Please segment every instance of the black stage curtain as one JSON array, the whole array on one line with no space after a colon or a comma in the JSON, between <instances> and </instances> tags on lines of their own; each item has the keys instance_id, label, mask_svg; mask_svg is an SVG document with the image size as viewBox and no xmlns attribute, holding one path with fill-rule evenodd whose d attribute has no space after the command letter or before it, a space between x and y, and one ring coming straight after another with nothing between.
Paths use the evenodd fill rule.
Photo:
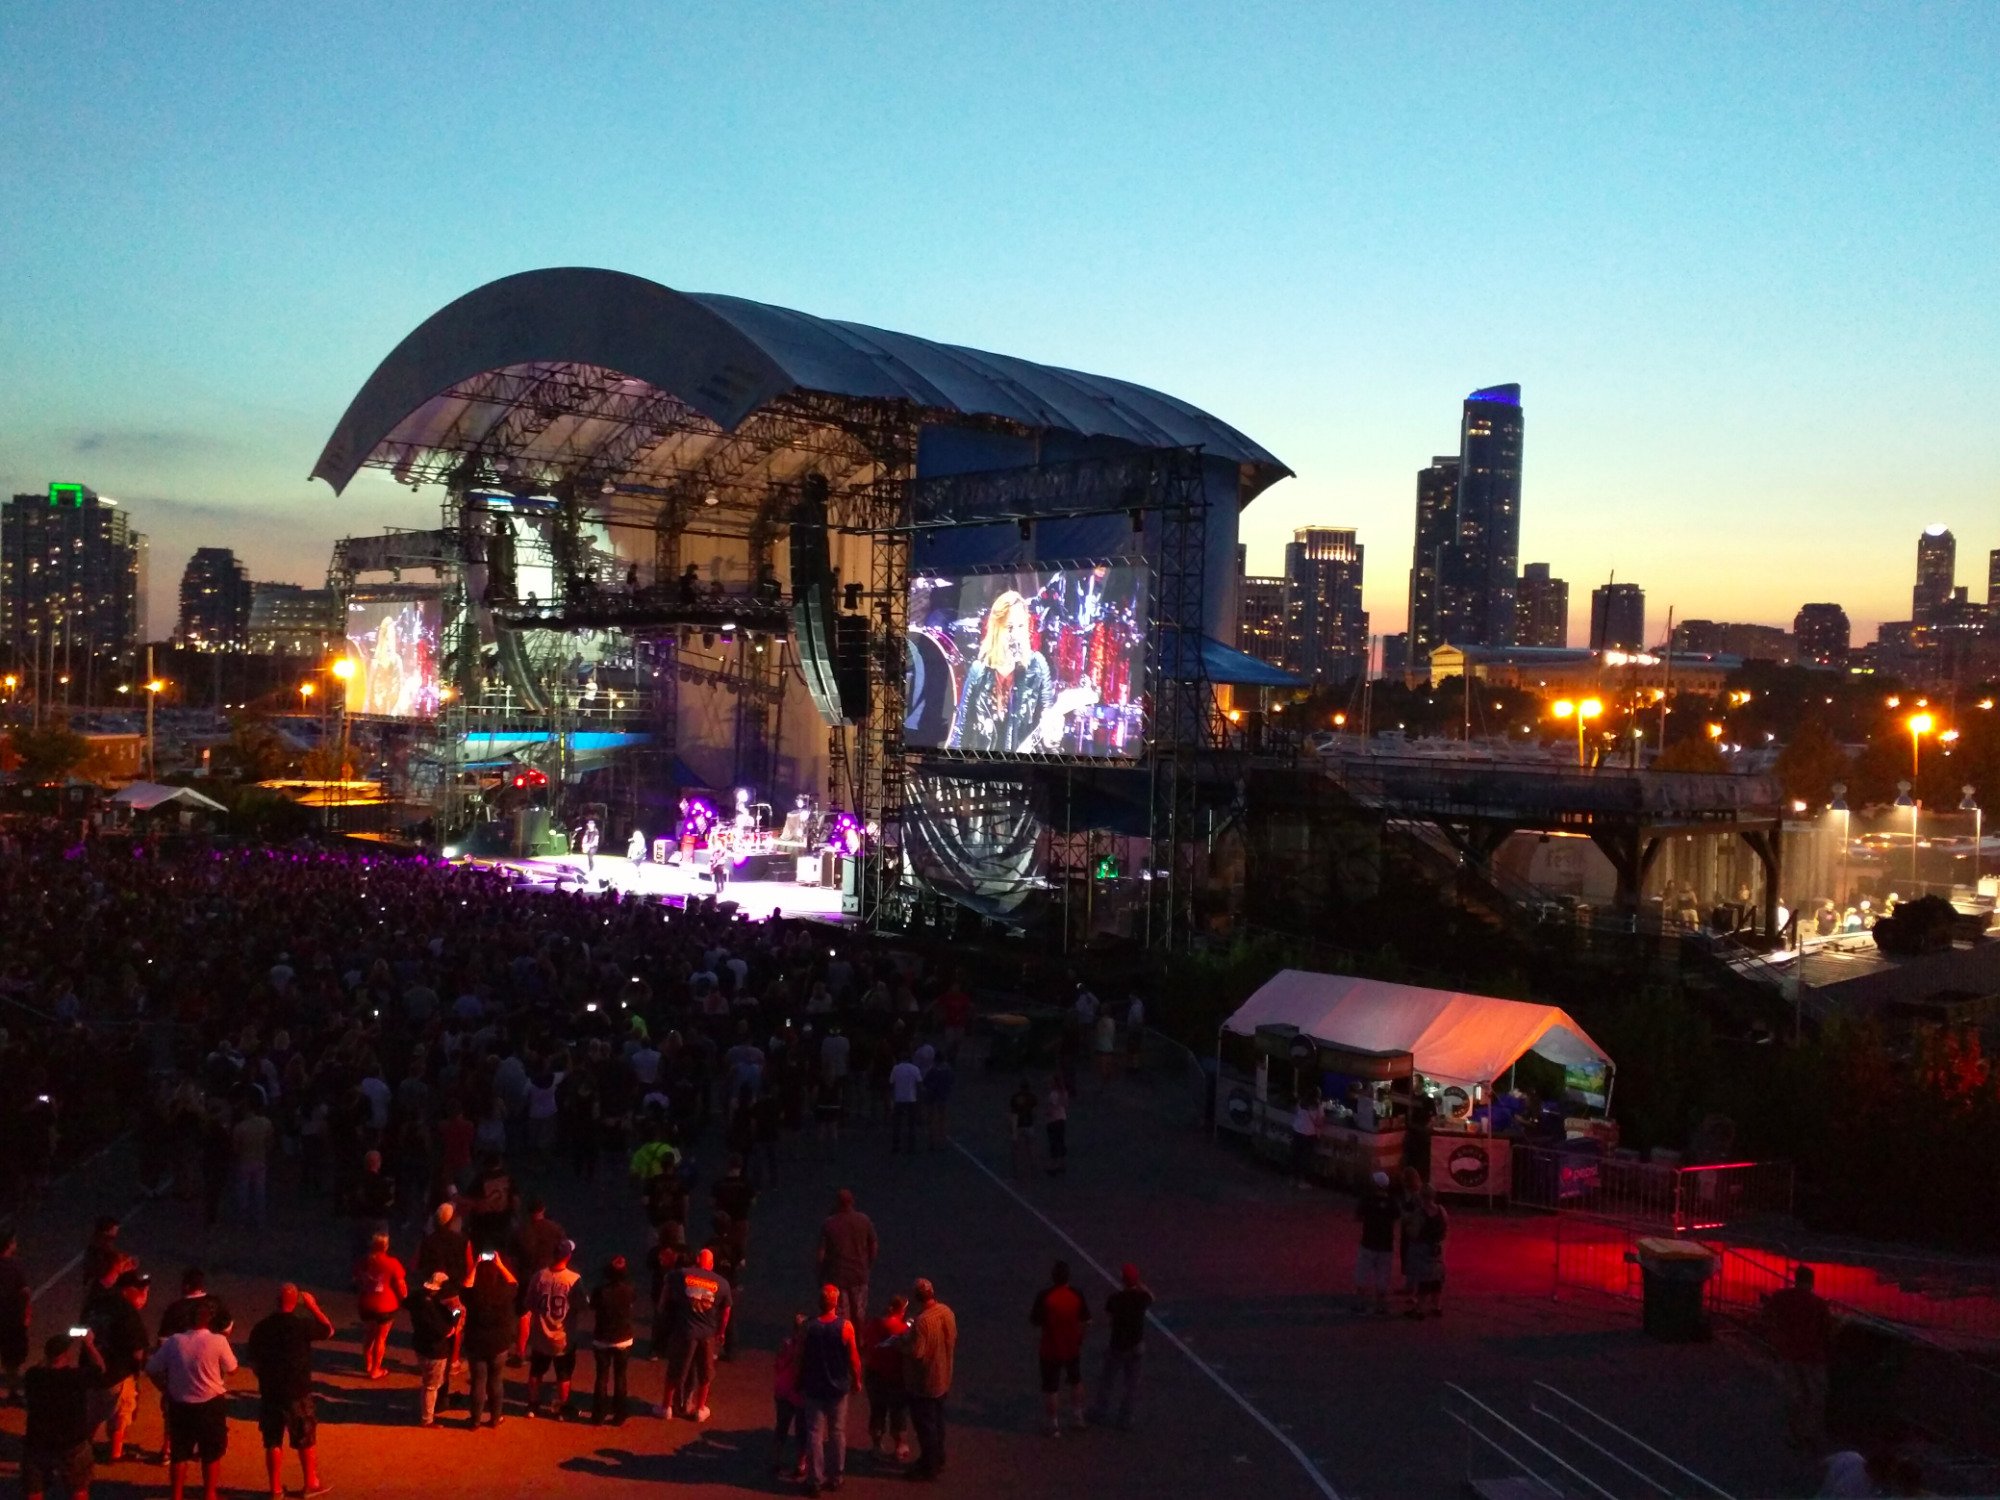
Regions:
<instances>
[{"instance_id":1,"label":"black stage curtain","mask_svg":"<svg viewBox=\"0 0 2000 1500\"><path fill-rule=\"evenodd\" d=\"M1026 781L929 773L912 777L907 785L903 824L906 852L918 876L940 893L987 917L1017 923L1029 920L1046 897L1039 846L1041 827L1034 788Z\"/></svg>"}]
</instances>

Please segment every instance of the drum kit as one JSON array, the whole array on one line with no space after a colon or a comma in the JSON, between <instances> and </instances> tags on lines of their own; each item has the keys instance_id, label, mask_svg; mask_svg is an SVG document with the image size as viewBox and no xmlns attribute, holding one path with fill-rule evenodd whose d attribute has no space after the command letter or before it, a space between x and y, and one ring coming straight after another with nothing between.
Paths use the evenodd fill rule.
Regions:
<instances>
[{"instance_id":1,"label":"drum kit","mask_svg":"<svg viewBox=\"0 0 2000 1500\"><path fill-rule=\"evenodd\" d=\"M1081 753L1120 754L1135 746L1143 733L1143 682L1133 682L1133 669L1144 645L1145 631L1132 606L1100 609L1091 625L1081 626L1049 609L1039 611L1034 648L1047 659L1058 692L1088 682L1097 686L1097 702L1072 714L1062 747ZM978 649L983 616L976 613L941 625L912 626L907 634L909 688L904 734L913 746L943 746L948 737L970 664Z\"/></svg>"}]
</instances>

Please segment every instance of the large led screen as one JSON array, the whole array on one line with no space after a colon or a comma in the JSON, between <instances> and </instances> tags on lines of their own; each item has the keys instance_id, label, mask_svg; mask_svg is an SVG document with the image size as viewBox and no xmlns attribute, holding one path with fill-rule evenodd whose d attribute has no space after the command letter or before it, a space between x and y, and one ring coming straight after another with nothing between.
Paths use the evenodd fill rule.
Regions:
<instances>
[{"instance_id":1,"label":"large led screen","mask_svg":"<svg viewBox=\"0 0 2000 1500\"><path fill-rule=\"evenodd\" d=\"M346 678L346 700L349 713L404 718L429 718L439 711L441 601L435 597L349 600L346 624L347 654L355 670Z\"/></svg>"},{"instance_id":2,"label":"large led screen","mask_svg":"<svg viewBox=\"0 0 2000 1500\"><path fill-rule=\"evenodd\" d=\"M1138 755L1144 736L1143 711L1149 616L1149 574L1142 566L1100 565L941 577L916 576L909 587L908 745L996 755L1043 753L1112 758Z\"/></svg>"}]
</instances>

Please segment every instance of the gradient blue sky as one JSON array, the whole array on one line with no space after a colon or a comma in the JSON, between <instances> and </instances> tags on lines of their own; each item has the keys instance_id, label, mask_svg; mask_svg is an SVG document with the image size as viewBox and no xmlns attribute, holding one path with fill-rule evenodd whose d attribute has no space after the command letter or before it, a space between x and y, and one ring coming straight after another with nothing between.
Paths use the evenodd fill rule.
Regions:
<instances>
[{"instance_id":1,"label":"gradient blue sky","mask_svg":"<svg viewBox=\"0 0 2000 1500\"><path fill-rule=\"evenodd\" d=\"M1360 528L1376 629L1401 628L1418 467L1456 444L1457 402L1476 385L1520 380L1528 413L1522 553L1572 580L1573 616L1610 571L1647 587L1649 613L1786 622L1804 599L1843 601L1864 639L1878 619L1906 617L1917 531L1950 523L1976 598L2000 530L1991 433L2000 351L2000 6L1763 5L622 5L166 5L9 2L0 31L0 491L76 478L128 503L153 539L153 623L165 628L180 567L193 545L233 543L260 577L317 578L336 533L431 519L426 501L363 478L342 502L305 476L350 395L395 341L438 306L485 280L532 266L591 263L1133 379L1194 399L1250 433L1299 471L1245 516L1253 568L1272 569L1291 527L1315 522Z\"/></svg>"}]
</instances>

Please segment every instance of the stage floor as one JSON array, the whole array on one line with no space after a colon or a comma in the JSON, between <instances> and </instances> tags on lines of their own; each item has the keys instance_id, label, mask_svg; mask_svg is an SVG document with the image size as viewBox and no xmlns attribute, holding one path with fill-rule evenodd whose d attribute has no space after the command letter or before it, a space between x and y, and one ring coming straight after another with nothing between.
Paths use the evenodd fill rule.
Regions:
<instances>
[{"instance_id":1,"label":"stage floor","mask_svg":"<svg viewBox=\"0 0 2000 1500\"><path fill-rule=\"evenodd\" d=\"M634 863L621 856L597 855L593 869L586 874L583 854L529 858L473 859L463 862L516 870L540 886L587 891L611 888L631 894L676 899L713 894L705 862L693 866ZM747 880L731 877L723 894L723 901L734 903L745 916L762 920L776 913L839 924L844 922L839 887L802 886L791 882Z\"/></svg>"}]
</instances>

